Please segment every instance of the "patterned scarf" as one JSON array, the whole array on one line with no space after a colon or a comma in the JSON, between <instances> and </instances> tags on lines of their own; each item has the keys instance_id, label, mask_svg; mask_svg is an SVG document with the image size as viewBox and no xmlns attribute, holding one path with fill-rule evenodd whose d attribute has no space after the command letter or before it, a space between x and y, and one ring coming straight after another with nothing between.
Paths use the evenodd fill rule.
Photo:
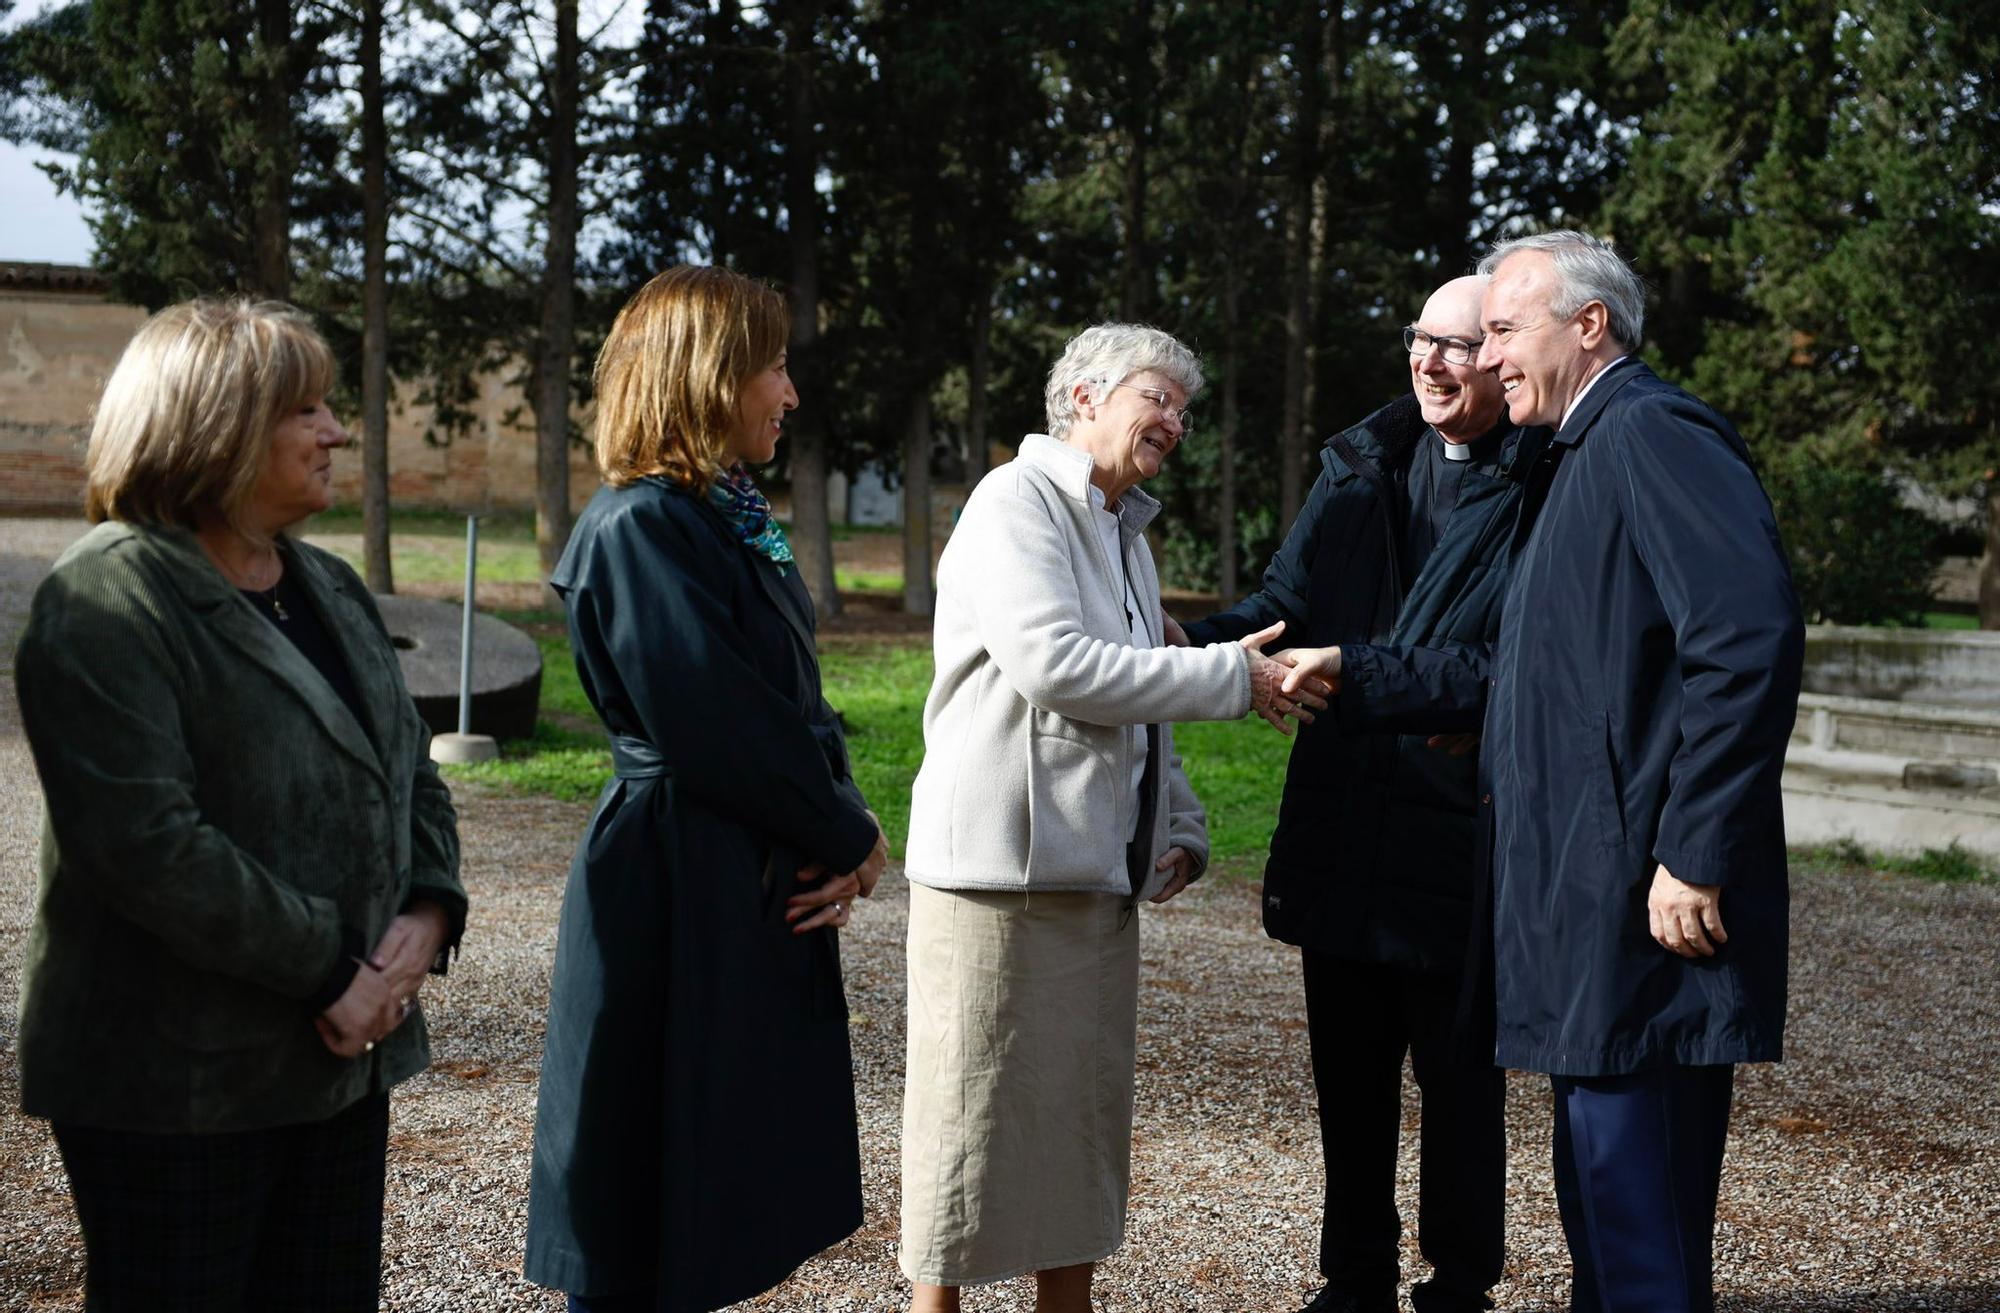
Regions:
<instances>
[{"instance_id":1,"label":"patterned scarf","mask_svg":"<svg viewBox=\"0 0 2000 1313\"><path fill-rule=\"evenodd\" d=\"M783 529L772 515L770 504L740 461L718 474L710 484L708 495L710 501L732 525L741 541L750 549L774 562L782 576L794 558Z\"/></svg>"}]
</instances>

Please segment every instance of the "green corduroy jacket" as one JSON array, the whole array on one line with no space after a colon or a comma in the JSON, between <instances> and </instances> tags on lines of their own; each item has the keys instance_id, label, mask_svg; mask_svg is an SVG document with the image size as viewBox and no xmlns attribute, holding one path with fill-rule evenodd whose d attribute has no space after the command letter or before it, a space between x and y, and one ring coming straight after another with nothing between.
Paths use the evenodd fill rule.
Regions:
<instances>
[{"instance_id":1,"label":"green corduroy jacket","mask_svg":"<svg viewBox=\"0 0 2000 1313\"><path fill-rule=\"evenodd\" d=\"M37 591L16 658L16 688L46 801L38 901L23 973L19 1042L24 1112L76 1124L149 1132L226 1132L321 1119L424 1068L429 1056L421 1010L366 1055L336 1058L319 1038L307 1000L327 981L349 928L370 948L413 897L431 897L449 909L455 944L465 916L450 794L428 758L429 734L409 698L388 634L361 580L333 555L286 539L279 546L345 658L367 714L363 725L305 657L220 574L188 531L106 522L69 548Z\"/></svg>"}]
</instances>

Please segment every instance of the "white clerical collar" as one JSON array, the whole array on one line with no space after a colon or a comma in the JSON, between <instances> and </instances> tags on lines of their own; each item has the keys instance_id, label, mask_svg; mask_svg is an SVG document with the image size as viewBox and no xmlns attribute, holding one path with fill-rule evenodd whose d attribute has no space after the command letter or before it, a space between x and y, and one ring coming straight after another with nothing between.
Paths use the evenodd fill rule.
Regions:
<instances>
[{"instance_id":1,"label":"white clerical collar","mask_svg":"<svg viewBox=\"0 0 2000 1313\"><path fill-rule=\"evenodd\" d=\"M1440 438L1444 457L1449 461L1456 462L1466 462L1474 459L1473 443L1454 443L1444 439L1440 433Z\"/></svg>"},{"instance_id":2,"label":"white clerical collar","mask_svg":"<svg viewBox=\"0 0 2000 1313\"><path fill-rule=\"evenodd\" d=\"M1591 377L1566 409L1558 426L1559 430L1567 424L1570 417L1595 385L1618 365L1629 359L1629 355L1620 355Z\"/></svg>"}]
</instances>

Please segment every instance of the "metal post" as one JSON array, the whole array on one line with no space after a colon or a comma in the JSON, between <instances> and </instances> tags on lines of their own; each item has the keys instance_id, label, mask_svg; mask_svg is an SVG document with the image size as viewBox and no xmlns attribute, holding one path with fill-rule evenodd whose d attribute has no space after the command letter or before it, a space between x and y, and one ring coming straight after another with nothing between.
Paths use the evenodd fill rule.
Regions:
<instances>
[{"instance_id":1,"label":"metal post","mask_svg":"<svg viewBox=\"0 0 2000 1313\"><path fill-rule=\"evenodd\" d=\"M473 661L473 633L476 587L476 565L478 541L478 516L467 515L467 528L461 648L458 734L471 735Z\"/></svg>"}]
</instances>

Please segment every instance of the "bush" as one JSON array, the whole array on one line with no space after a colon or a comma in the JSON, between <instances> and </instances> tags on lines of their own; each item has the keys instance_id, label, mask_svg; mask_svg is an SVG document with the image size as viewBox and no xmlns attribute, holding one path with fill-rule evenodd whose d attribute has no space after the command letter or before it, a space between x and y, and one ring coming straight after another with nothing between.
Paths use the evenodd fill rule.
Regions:
<instances>
[{"instance_id":1,"label":"bush","mask_svg":"<svg viewBox=\"0 0 2000 1313\"><path fill-rule=\"evenodd\" d=\"M1796 588L1807 621L1846 624L1890 624L1920 626L1933 596L1934 561L1929 550L1941 526L1923 513L1902 503L1898 490L1877 471L1832 463L1810 452L1792 451L1766 469L1765 478L1788 554Z\"/></svg>"},{"instance_id":2,"label":"bush","mask_svg":"<svg viewBox=\"0 0 2000 1313\"><path fill-rule=\"evenodd\" d=\"M1989 879L1989 868L1984 860L1954 841L1946 848L1926 848L1918 855L1886 860L1883 868L1925 879L1948 883L1976 883Z\"/></svg>"}]
</instances>

